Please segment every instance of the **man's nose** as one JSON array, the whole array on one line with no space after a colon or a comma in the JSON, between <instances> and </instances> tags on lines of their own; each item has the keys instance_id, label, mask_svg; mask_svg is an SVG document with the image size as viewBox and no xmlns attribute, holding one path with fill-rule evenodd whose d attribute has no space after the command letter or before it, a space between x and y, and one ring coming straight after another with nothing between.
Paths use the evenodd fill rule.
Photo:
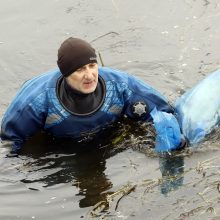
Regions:
<instances>
[{"instance_id":1,"label":"man's nose","mask_svg":"<svg viewBox=\"0 0 220 220\"><path fill-rule=\"evenodd\" d=\"M88 79L93 77L93 75L92 72L93 74L92 68L88 67L86 67L85 72L85 78Z\"/></svg>"}]
</instances>

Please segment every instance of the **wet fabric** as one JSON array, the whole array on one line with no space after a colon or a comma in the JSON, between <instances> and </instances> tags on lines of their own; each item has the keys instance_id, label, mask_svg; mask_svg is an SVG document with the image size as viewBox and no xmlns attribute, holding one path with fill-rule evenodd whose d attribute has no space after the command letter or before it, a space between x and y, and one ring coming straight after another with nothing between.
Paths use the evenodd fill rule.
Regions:
<instances>
[{"instance_id":1,"label":"wet fabric","mask_svg":"<svg viewBox=\"0 0 220 220\"><path fill-rule=\"evenodd\" d=\"M190 144L196 144L202 141L206 135L210 133L215 128L219 125L220 121L220 100L219 96L220 92L220 70L217 70L204 79L184 94L177 100L175 105L177 117L181 128L184 135L188 140Z\"/></svg>"},{"instance_id":2,"label":"wet fabric","mask_svg":"<svg viewBox=\"0 0 220 220\"><path fill-rule=\"evenodd\" d=\"M136 120L151 121L152 119L149 113L140 118L137 118L133 111L133 105L138 102L142 102L146 103L150 112L157 106L158 111L173 112L173 108L169 104L165 98L157 91L142 81L127 73L109 68L99 68L99 75L105 81L106 89L105 99L99 110L94 113L84 116L80 116L72 113L63 107L58 98L56 88L57 82L61 75L60 70L55 70L43 74L33 79L26 82L18 93L6 112L2 121L1 140L11 140L13 143L13 150L16 151L20 149L26 139L30 137L40 129L42 129L56 137L82 138L86 136L94 135L105 128L110 124L118 120L125 115Z\"/></svg>"}]
</instances>

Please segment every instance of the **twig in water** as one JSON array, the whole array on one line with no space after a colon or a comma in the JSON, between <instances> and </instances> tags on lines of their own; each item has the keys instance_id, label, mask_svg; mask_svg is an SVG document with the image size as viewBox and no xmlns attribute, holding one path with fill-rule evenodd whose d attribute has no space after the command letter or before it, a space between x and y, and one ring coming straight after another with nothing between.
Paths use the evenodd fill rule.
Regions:
<instances>
[{"instance_id":1,"label":"twig in water","mask_svg":"<svg viewBox=\"0 0 220 220\"><path fill-rule=\"evenodd\" d=\"M220 182L218 182L217 187L218 192L220 193Z\"/></svg>"},{"instance_id":2,"label":"twig in water","mask_svg":"<svg viewBox=\"0 0 220 220\"><path fill-rule=\"evenodd\" d=\"M124 193L118 200L115 207L115 212L117 210L120 200L125 196L129 194L133 191L135 190L136 186L137 185L134 185L132 186L125 192Z\"/></svg>"},{"instance_id":3,"label":"twig in water","mask_svg":"<svg viewBox=\"0 0 220 220\"><path fill-rule=\"evenodd\" d=\"M109 32L100 36L99 36L93 40L89 42L92 43L106 36L111 34L118 35L119 35L119 33L112 31L110 32Z\"/></svg>"},{"instance_id":4,"label":"twig in water","mask_svg":"<svg viewBox=\"0 0 220 220\"><path fill-rule=\"evenodd\" d=\"M104 63L100 52L98 52L98 54L102 67L104 67Z\"/></svg>"}]
</instances>

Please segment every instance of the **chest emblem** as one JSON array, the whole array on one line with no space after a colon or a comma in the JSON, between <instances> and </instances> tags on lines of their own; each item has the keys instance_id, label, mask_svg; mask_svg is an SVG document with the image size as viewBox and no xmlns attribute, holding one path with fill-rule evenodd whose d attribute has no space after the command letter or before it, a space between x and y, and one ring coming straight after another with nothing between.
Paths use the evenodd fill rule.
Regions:
<instances>
[{"instance_id":1,"label":"chest emblem","mask_svg":"<svg viewBox=\"0 0 220 220\"><path fill-rule=\"evenodd\" d=\"M134 103L132 107L132 111L134 115L140 117L144 116L147 112L147 105L143 102L139 101L139 102Z\"/></svg>"}]
</instances>

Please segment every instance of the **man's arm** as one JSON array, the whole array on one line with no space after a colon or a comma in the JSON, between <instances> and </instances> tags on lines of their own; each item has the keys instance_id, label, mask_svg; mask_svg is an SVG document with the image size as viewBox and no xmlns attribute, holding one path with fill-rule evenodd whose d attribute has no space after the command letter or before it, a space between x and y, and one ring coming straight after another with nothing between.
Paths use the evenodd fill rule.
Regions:
<instances>
[{"instance_id":1,"label":"man's arm","mask_svg":"<svg viewBox=\"0 0 220 220\"><path fill-rule=\"evenodd\" d=\"M157 152L161 152L174 150L179 148L184 138L181 134L180 128L178 123L174 115L174 109L169 103L164 96L163 96L157 91L153 88L140 80L130 75L128 82L128 90L126 99L127 101L125 112L126 115L131 118L136 118L137 120L148 121L152 121L156 130L157 135L156 140L156 144L155 149Z\"/></svg>"},{"instance_id":2,"label":"man's arm","mask_svg":"<svg viewBox=\"0 0 220 220\"><path fill-rule=\"evenodd\" d=\"M22 109L19 108L19 106L16 110L13 106L9 108L4 117L2 121L0 137L2 141L9 141L12 143L12 147L11 152L14 153L18 153L25 141L30 137L34 135L37 131L43 127L44 121L44 114L40 113L37 116L35 112L29 105Z\"/></svg>"}]
</instances>

